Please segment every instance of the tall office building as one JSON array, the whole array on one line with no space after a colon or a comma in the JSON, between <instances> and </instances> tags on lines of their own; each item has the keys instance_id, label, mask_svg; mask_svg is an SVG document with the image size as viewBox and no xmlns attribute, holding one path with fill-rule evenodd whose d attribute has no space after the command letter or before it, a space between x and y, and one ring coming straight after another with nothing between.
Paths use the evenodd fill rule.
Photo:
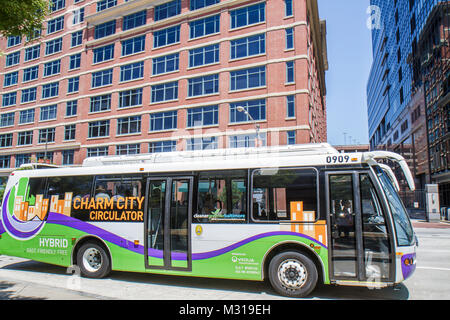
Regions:
<instances>
[{"instance_id":1,"label":"tall office building","mask_svg":"<svg viewBox=\"0 0 450 320\"><path fill-rule=\"evenodd\" d=\"M43 30L32 42L14 36L0 41L0 49L5 52L0 61L1 94L0 149L0 166L5 172L35 159L49 158L53 163L65 165L80 164L85 157L105 155L119 155L213 148L252 147L257 141L263 145L326 142L326 101L325 72L327 68L326 39L326 23L320 20L316 0L99 0L54 0Z\"/></svg>"},{"instance_id":2,"label":"tall office building","mask_svg":"<svg viewBox=\"0 0 450 320\"><path fill-rule=\"evenodd\" d=\"M370 149L386 149L395 151L404 155L412 170L419 188L424 188L424 184L431 182L427 151L428 146L425 116L424 90L414 81L413 58L416 51L420 37L430 14L437 5L446 1L430 0L370 0L375 13L373 17L378 20L373 23L372 36L373 62L367 86L367 91Z\"/></svg>"}]
</instances>

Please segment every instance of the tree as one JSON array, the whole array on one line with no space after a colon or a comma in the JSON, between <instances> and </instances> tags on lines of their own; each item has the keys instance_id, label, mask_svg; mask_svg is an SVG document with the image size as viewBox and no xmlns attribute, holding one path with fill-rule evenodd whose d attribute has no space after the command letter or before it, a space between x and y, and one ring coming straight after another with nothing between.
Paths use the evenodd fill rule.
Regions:
<instances>
[{"instance_id":1,"label":"tree","mask_svg":"<svg viewBox=\"0 0 450 320\"><path fill-rule=\"evenodd\" d=\"M0 32L4 37L11 36L28 36L31 40L36 33L36 30L42 30L42 25L49 11L49 0L0 0Z\"/></svg>"}]
</instances>

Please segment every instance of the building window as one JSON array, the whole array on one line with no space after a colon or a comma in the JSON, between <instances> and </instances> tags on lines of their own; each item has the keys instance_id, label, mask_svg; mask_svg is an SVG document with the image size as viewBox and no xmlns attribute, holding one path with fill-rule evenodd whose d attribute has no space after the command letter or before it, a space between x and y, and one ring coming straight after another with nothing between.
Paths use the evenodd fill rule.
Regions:
<instances>
[{"instance_id":1,"label":"building window","mask_svg":"<svg viewBox=\"0 0 450 320\"><path fill-rule=\"evenodd\" d=\"M18 168L23 164L26 164L31 162L31 154L16 154L15 157L15 167Z\"/></svg>"},{"instance_id":2,"label":"building window","mask_svg":"<svg viewBox=\"0 0 450 320\"><path fill-rule=\"evenodd\" d=\"M266 135L260 133L258 138L256 133L254 134L247 134L230 136L229 139L229 147L232 148L251 148L256 147L257 143L256 145L257 140L260 140L259 145L261 146L265 146L266 144Z\"/></svg>"},{"instance_id":3,"label":"building window","mask_svg":"<svg viewBox=\"0 0 450 320\"><path fill-rule=\"evenodd\" d=\"M145 50L145 35L141 36L139 36L134 38L125 40L121 42L122 46L122 56L130 55L136 53L141 52ZM111 55L111 59L113 58Z\"/></svg>"},{"instance_id":4,"label":"building window","mask_svg":"<svg viewBox=\"0 0 450 320\"><path fill-rule=\"evenodd\" d=\"M62 51L62 37L57 39L56 39L46 42L46 47L45 54L48 55L56 53Z\"/></svg>"},{"instance_id":5,"label":"building window","mask_svg":"<svg viewBox=\"0 0 450 320\"><path fill-rule=\"evenodd\" d=\"M76 130L76 125L74 124L70 124L72 125L66 125L64 128L64 141L70 141L75 140Z\"/></svg>"},{"instance_id":6,"label":"building window","mask_svg":"<svg viewBox=\"0 0 450 320\"><path fill-rule=\"evenodd\" d=\"M178 99L178 81L167 83L156 85L151 86L151 102L154 103L158 102L169 101Z\"/></svg>"},{"instance_id":7,"label":"building window","mask_svg":"<svg viewBox=\"0 0 450 320\"><path fill-rule=\"evenodd\" d=\"M40 109L40 121L53 120L57 118L57 106L56 104L54 105L46 106L42 106Z\"/></svg>"},{"instance_id":8,"label":"building window","mask_svg":"<svg viewBox=\"0 0 450 320\"><path fill-rule=\"evenodd\" d=\"M191 97L212 94L219 92L219 74L213 74L215 75L204 76L191 79L188 80L188 96Z\"/></svg>"},{"instance_id":9,"label":"building window","mask_svg":"<svg viewBox=\"0 0 450 320\"><path fill-rule=\"evenodd\" d=\"M257 55L265 53L265 34L257 35L235 40L230 41L231 51L231 59L236 59L251 56Z\"/></svg>"},{"instance_id":10,"label":"building window","mask_svg":"<svg viewBox=\"0 0 450 320\"><path fill-rule=\"evenodd\" d=\"M211 64L219 62L219 43L214 45L203 47L189 50L189 67L194 67Z\"/></svg>"},{"instance_id":11,"label":"building window","mask_svg":"<svg viewBox=\"0 0 450 320\"><path fill-rule=\"evenodd\" d=\"M129 117L121 118L117 119L117 135L124 135L129 134L140 133L141 131L141 116L133 116Z\"/></svg>"},{"instance_id":12,"label":"building window","mask_svg":"<svg viewBox=\"0 0 450 320\"><path fill-rule=\"evenodd\" d=\"M287 28L286 30L285 28L286 49L293 49L294 47L294 29L292 28Z\"/></svg>"},{"instance_id":13,"label":"building window","mask_svg":"<svg viewBox=\"0 0 450 320\"><path fill-rule=\"evenodd\" d=\"M21 42L21 36L8 36L7 41L7 48L9 48L20 44Z\"/></svg>"},{"instance_id":14,"label":"building window","mask_svg":"<svg viewBox=\"0 0 450 320\"><path fill-rule=\"evenodd\" d=\"M175 53L177 54L172 54L160 57L154 58L153 57L152 64L153 68L152 69L152 75L157 75L180 70L179 69L179 53Z\"/></svg>"},{"instance_id":15,"label":"building window","mask_svg":"<svg viewBox=\"0 0 450 320\"><path fill-rule=\"evenodd\" d=\"M195 108L191 108L187 110L187 127L193 127L213 125L218 125L218 108L217 104L212 106L208 106Z\"/></svg>"},{"instance_id":16,"label":"building window","mask_svg":"<svg viewBox=\"0 0 450 320\"><path fill-rule=\"evenodd\" d=\"M34 123L35 119L35 109L33 108L34 109L29 109L20 111L19 118L19 124L25 124Z\"/></svg>"},{"instance_id":17,"label":"building window","mask_svg":"<svg viewBox=\"0 0 450 320\"><path fill-rule=\"evenodd\" d=\"M286 112L287 118L294 118L295 116L295 96L293 95L286 97L287 110Z\"/></svg>"},{"instance_id":18,"label":"building window","mask_svg":"<svg viewBox=\"0 0 450 320\"><path fill-rule=\"evenodd\" d=\"M92 78L91 87L94 88L112 84L112 81L113 69L107 69L109 70L104 70L92 73Z\"/></svg>"},{"instance_id":19,"label":"building window","mask_svg":"<svg viewBox=\"0 0 450 320\"><path fill-rule=\"evenodd\" d=\"M29 67L31 68L24 69L23 78L23 82L25 82L37 79L38 77L39 66L35 66L33 67Z\"/></svg>"},{"instance_id":20,"label":"building window","mask_svg":"<svg viewBox=\"0 0 450 320\"><path fill-rule=\"evenodd\" d=\"M109 130L110 124L109 120L101 120L103 121L98 121L90 122L88 125L88 138L95 138L108 137L109 135Z\"/></svg>"},{"instance_id":21,"label":"building window","mask_svg":"<svg viewBox=\"0 0 450 320\"><path fill-rule=\"evenodd\" d=\"M90 98L90 111L91 113L96 112L107 111L111 109L111 94L107 94L107 95L96 96Z\"/></svg>"},{"instance_id":22,"label":"building window","mask_svg":"<svg viewBox=\"0 0 450 320\"><path fill-rule=\"evenodd\" d=\"M285 17L289 17L293 15L293 0L287 0L283 1L285 2Z\"/></svg>"},{"instance_id":23,"label":"building window","mask_svg":"<svg viewBox=\"0 0 450 320\"><path fill-rule=\"evenodd\" d=\"M16 71L4 75L4 81L3 85L4 87L11 86L17 84L18 80L18 71Z\"/></svg>"},{"instance_id":24,"label":"building window","mask_svg":"<svg viewBox=\"0 0 450 320\"><path fill-rule=\"evenodd\" d=\"M14 65L19 64L20 60L20 51L19 51L9 54L6 56L5 65L7 67Z\"/></svg>"},{"instance_id":25,"label":"building window","mask_svg":"<svg viewBox=\"0 0 450 320\"><path fill-rule=\"evenodd\" d=\"M33 142L33 131L31 130L31 131L18 132L18 140L17 145L31 145Z\"/></svg>"},{"instance_id":26,"label":"building window","mask_svg":"<svg viewBox=\"0 0 450 320\"><path fill-rule=\"evenodd\" d=\"M72 22L73 25L79 24L84 21L84 18L85 8L83 7L84 8L80 8L73 11L72 14L73 15Z\"/></svg>"},{"instance_id":27,"label":"building window","mask_svg":"<svg viewBox=\"0 0 450 320\"><path fill-rule=\"evenodd\" d=\"M13 92L9 93L3 94L2 105L3 107L15 105L16 104L17 92Z\"/></svg>"},{"instance_id":28,"label":"building window","mask_svg":"<svg viewBox=\"0 0 450 320\"><path fill-rule=\"evenodd\" d=\"M131 64L125 65L120 67L120 80L121 82L134 80L138 79L143 78L144 70L144 63L142 62L137 62Z\"/></svg>"},{"instance_id":29,"label":"building window","mask_svg":"<svg viewBox=\"0 0 450 320\"><path fill-rule=\"evenodd\" d=\"M172 44L177 43L180 41L180 25L176 26L153 32L154 40L154 46L152 47L156 48Z\"/></svg>"},{"instance_id":30,"label":"building window","mask_svg":"<svg viewBox=\"0 0 450 320\"><path fill-rule=\"evenodd\" d=\"M63 29L64 27L64 16L62 16L48 21L47 26L47 35L54 33Z\"/></svg>"},{"instance_id":31,"label":"building window","mask_svg":"<svg viewBox=\"0 0 450 320\"><path fill-rule=\"evenodd\" d=\"M247 26L253 24L259 23L265 21L265 3L260 3L258 4L230 11L231 21L231 29Z\"/></svg>"},{"instance_id":32,"label":"building window","mask_svg":"<svg viewBox=\"0 0 450 320\"><path fill-rule=\"evenodd\" d=\"M116 25L116 20L112 20L96 26L95 29L94 34L94 38L97 39L105 37L111 35L115 33Z\"/></svg>"},{"instance_id":33,"label":"building window","mask_svg":"<svg viewBox=\"0 0 450 320\"><path fill-rule=\"evenodd\" d=\"M0 157L0 168L6 169L4 168L10 168L11 163L10 162L11 156L7 155L3 155L1 156Z\"/></svg>"},{"instance_id":34,"label":"building window","mask_svg":"<svg viewBox=\"0 0 450 320\"><path fill-rule=\"evenodd\" d=\"M63 150L62 153L62 165L73 165L74 163L74 150Z\"/></svg>"},{"instance_id":35,"label":"building window","mask_svg":"<svg viewBox=\"0 0 450 320\"><path fill-rule=\"evenodd\" d=\"M171 152L175 152L176 150L176 141L159 141L157 142L153 142L149 143L149 153L154 153Z\"/></svg>"},{"instance_id":36,"label":"building window","mask_svg":"<svg viewBox=\"0 0 450 320\"><path fill-rule=\"evenodd\" d=\"M35 87L33 88L24 89L22 90L21 99L21 103L25 103L33 101L36 101L37 92L37 88Z\"/></svg>"},{"instance_id":37,"label":"building window","mask_svg":"<svg viewBox=\"0 0 450 320\"><path fill-rule=\"evenodd\" d=\"M68 101L66 104L66 109L65 116L67 117L76 116L77 114L77 104L78 106L77 100L72 100L74 101Z\"/></svg>"},{"instance_id":38,"label":"building window","mask_svg":"<svg viewBox=\"0 0 450 320\"><path fill-rule=\"evenodd\" d=\"M123 31L135 28L146 24L147 12L146 10L142 10L144 11L137 12L130 15L125 16L123 19Z\"/></svg>"},{"instance_id":39,"label":"building window","mask_svg":"<svg viewBox=\"0 0 450 320\"><path fill-rule=\"evenodd\" d=\"M59 82L56 82L48 84L42 86L42 98L44 99L58 96L59 92Z\"/></svg>"},{"instance_id":40,"label":"building window","mask_svg":"<svg viewBox=\"0 0 450 320\"><path fill-rule=\"evenodd\" d=\"M80 68L81 64L81 54L79 53L80 54L75 54L70 56L69 70L72 70Z\"/></svg>"},{"instance_id":41,"label":"building window","mask_svg":"<svg viewBox=\"0 0 450 320\"><path fill-rule=\"evenodd\" d=\"M38 143L50 143L55 141L55 128L48 128L44 129L40 129L39 132L38 139Z\"/></svg>"},{"instance_id":42,"label":"building window","mask_svg":"<svg viewBox=\"0 0 450 320\"><path fill-rule=\"evenodd\" d=\"M115 6L117 5L117 0L101 0L97 2L97 12L99 12Z\"/></svg>"},{"instance_id":43,"label":"building window","mask_svg":"<svg viewBox=\"0 0 450 320\"><path fill-rule=\"evenodd\" d=\"M266 120L266 103L265 99L258 99L260 100L247 101L235 103L230 104L230 123L248 122L252 120L244 112L240 112L236 109L239 107L242 107L247 110L247 111L255 121L262 120Z\"/></svg>"},{"instance_id":44,"label":"building window","mask_svg":"<svg viewBox=\"0 0 450 320\"><path fill-rule=\"evenodd\" d=\"M190 39L198 38L203 36L220 32L220 15L221 14L196 20L189 23L190 29Z\"/></svg>"},{"instance_id":45,"label":"building window","mask_svg":"<svg viewBox=\"0 0 450 320\"><path fill-rule=\"evenodd\" d=\"M231 82L231 90L239 90L252 88L261 87L266 85L266 66L261 66L263 67L258 67L247 69L230 72Z\"/></svg>"},{"instance_id":46,"label":"building window","mask_svg":"<svg viewBox=\"0 0 450 320\"><path fill-rule=\"evenodd\" d=\"M62 60L56 60L44 64L44 77L53 75L58 74L60 73L61 61Z\"/></svg>"},{"instance_id":47,"label":"building window","mask_svg":"<svg viewBox=\"0 0 450 320\"><path fill-rule=\"evenodd\" d=\"M65 0L51 0L49 6L50 12L53 12L64 8L65 6Z\"/></svg>"},{"instance_id":48,"label":"building window","mask_svg":"<svg viewBox=\"0 0 450 320\"><path fill-rule=\"evenodd\" d=\"M156 6L154 10L154 20L157 21L161 20L177 15L181 13L181 0L175 0Z\"/></svg>"},{"instance_id":49,"label":"building window","mask_svg":"<svg viewBox=\"0 0 450 320\"><path fill-rule=\"evenodd\" d=\"M290 61L286 62L286 83L288 83L290 84L295 82L295 66L294 61Z\"/></svg>"},{"instance_id":50,"label":"building window","mask_svg":"<svg viewBox=\"0 0 450 320\"><path fill-rule=\"evenodd\" d=\"M119 155L131 155L140 154L140 144L128 144L124 145L117 145L116 148L116 154Z\"/></svg>"},{"instance_id":51,"label":"building window","mask_svg":"<svg viewBox=\"0 0 450 320\"><path fill-rule=\"evenodd\" d=\"M150 114L150 131L156 131L169 130L176 129L177 127L177 111L170 111L166 112L154 113Z\"/></svg>"},{"instance_id":52,"label":"building window","mask_svg":"<svg viewBox=\"0 0 450 320\"><path fill-rule=\"evenodd\" d=\"M205 137L203 138L195 138L187 139L187 150L191 151L194 150L204 150L217 149L218 147L217 138L215 137Z\"/></svg>"},{"instance_id":53,"label":"building window","mask_svg":"<svg viewBox=\"0 0 450 320\"><path fill-rule=\"evenodd\" d=\"M40 56L40 44L29 48L27 48L25 50L25 61L29 61L31 60L38 59Z\"/></svg>"},{"instance_id":54,"label":"building window","mask_svg":"<svg viewBox=\"0 0 450 320\"><path fill-rule=\"evenodd\" d=\"M92 148L87 148L87 157L108 156L108 147L90 147Z\"/></svg>"},{"instance_id":55,"label":"building window","mask_svg":"<svg viewBox=\"0 0 450 320\"><path fill-rule=\"evenodd\" d=\"M216 4L220 2L220 0L190 0L190 10L195 10L208 6Z\"/></svg>"},{"instance_id":56,"label":"building window","mask_svg":"<svg viewBox=\"0 0 450 320\"><path fill-rule=\"evenodd\" d=\"M1 134L0 137L0 148L11 147L12 145L13 135L12 133L9 133L5 134Z\"/></svg>"},{"instance_id":57,"label":"building window","mask_svg":"<svg viewBox=\"0 0 450 320\"><path fill-rule=\"evenodd\" d=\"M114 57L114 44L109 44L111 45L104 46L100 48L93 49L93 63L99 63L105 61L112 60Z\"/></svg>"},{"instance_id":58,"label":"building window","mask_svg":"<svg viewBox=\"0 0 450 320\"><path fill-rule=\"evenodd\" d=\"M120 108L124 108L142 105L142 98L143 90L144 89L140 88L138 89L134 89L123 91L119 93L119 110Z\"/></svg>"},{"instance_id":59,"label":"building window","mask_svg":"<svg viewBox=\"0 0 450 320\"><path fill-rule=\"evenodd\" d=\"M296 144L296 131L294 130L290 131L287 131L287 143L288 145L292 145Z\"/></svg>"},{"instance_id":60,"label":"building window","mask_svg":"<svg viewBox=\"0 0 450 320\"><path fill-rule=\"evenodd\" d=\"M79 90L79 77L68 78L68 93L78 92Z\"/></svg>"},{"instance_id":61,"label":"building window","mask_svg":"<svg viewBox=\"0 0 450 320\"><path fill-rule=\"evenodd\" d=\"M11 113L5 113L1 114L0 119L0 127L5 127L12 126L14 125L15 113L13 112L9 112Z\"/></svg>"},{"instance_id":62,"label":"building window","mask_svg":"<svg viewBox=\"0 0 450 320\"><path fill-rule=\"evenodd\" d=\"M82 30L78 31L77 31L71 34L71 47L74 47L82 44L83 32Z\"/></svg>"}]
</instances>

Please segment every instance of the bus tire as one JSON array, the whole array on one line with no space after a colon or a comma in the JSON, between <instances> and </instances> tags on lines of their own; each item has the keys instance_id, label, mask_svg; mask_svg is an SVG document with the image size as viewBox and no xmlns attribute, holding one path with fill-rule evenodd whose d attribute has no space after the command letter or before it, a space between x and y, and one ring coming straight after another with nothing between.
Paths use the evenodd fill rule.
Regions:
<instances>
[{"instance_id":1,"label":"bus tire","mask_svg":"<svg viewBox=\"0 0 450 320\"><path fill-rule=\"evenodd\" d=\"M307 296L315 289L318 279L318 274L316 266L312 260L303 254L295 251L285 251L287 252L282 252L273 257L269 265L268 275L272 288L278 293L284 296L301 298Z\"/></svg>"},{"instance_id":2,"label":"bus tire","mask_svg":"<svg viewBox=\"0 0 450 320\"><path fill-rule=\"evenodd\" d=\"M106 276L110 273L111 269L111 264L110 259L107 253L103 247L95 243L91 242L87 242L81 246L77 254L77 264L80 269L81 275L88 278L102 278Z\"/></svg>"}]
</instances>

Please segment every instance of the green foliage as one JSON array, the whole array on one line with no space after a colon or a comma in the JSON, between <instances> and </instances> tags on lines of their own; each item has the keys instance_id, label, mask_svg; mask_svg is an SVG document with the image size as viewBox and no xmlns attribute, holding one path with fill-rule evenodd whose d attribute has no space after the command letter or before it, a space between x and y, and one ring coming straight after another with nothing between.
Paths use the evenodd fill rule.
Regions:
<instances>
[{"instance_id":1,"label":"green foliage","mask_svg":"<svg viewBox=\"0 0 450 320\"><path fill-rule=\"evenodd\" d=\"M49 0L0 0L0 32L4 37L11 36L28 36L31 40L36 33L36 30L41 30L46 16L49 12Z\"/></svg>"}]
</instances>

